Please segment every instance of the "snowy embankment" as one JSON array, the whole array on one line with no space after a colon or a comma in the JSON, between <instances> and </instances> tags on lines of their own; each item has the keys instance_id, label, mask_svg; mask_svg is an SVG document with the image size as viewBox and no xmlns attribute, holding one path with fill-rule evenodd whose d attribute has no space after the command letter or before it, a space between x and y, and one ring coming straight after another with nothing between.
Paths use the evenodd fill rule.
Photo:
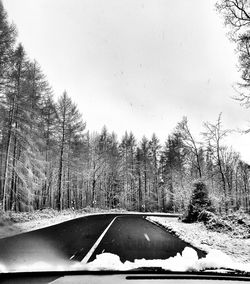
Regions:
<instances>
[{"instance_id":1,"label":"snowy embankment","mask_svg":"<svg viewBox=\"0 0 250 284\"><path fill-rule=\"evenodd\" d=\"M213 250L217 250L222 252L229 256L233 259L238 262L242 262L250 264L250 238L246 239L243 239L238 236L234 236L226 233L212 231L207 229L204 224L200 222L194 223L184 223L176 218L152 217L146 218L151 221L155 222L164 227L175 234L180 238L188 243L209 253Z\"/></svg>"},{"instance_id":2,"label":"snowy embankment","mask_svg":"<svg viewBox=\"0 0 250 284\"><path fill-rule=\"evenodd\" d=\"M23 233L61 223L66 221L85 216L90 215L111 212L115 213L118 210L105 210L94 208L87 207L81 210L64 210L60 212L52 209L47 209L30 212L15 213L13 212L0 213L0 239L3 238L13 236L18 234Z\"/></svg>"},{"instance_id":3,"label":"snowy embankment","mask_svg":"<svg viewBox=\"0 0 250 284\"><path fill-rule=\"evenodd\" d=\"M71 210L65 210L60 213L54 210L40 210L42 211L28 212L18 213L8 212L0 215L0 238L3 238L38 229L63 222L74 218L86 215L86 213L82 213Z\"/></svg>"}]
</instances>

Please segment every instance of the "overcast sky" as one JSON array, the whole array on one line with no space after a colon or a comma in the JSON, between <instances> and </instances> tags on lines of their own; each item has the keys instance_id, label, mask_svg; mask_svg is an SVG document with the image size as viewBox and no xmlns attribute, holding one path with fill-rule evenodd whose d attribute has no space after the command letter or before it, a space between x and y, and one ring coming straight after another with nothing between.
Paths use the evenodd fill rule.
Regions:
<instances>
[{"instance_id":1,"label":"overcast sky","mask_svg":"<svg viewBox=\"0 0 250 284\"><path fill-rule=\"evenodd\" d=\"M133 132L138 139L145 135L150 138L153 132L163 141L185 114L188 118L190 127L197 138L202 130L202 123L206 121L215 122L219 113L223 113L223 123L226 128L245 128L250 125L249 110L245 110L230 97L236 96L232 86L241 77L237 72L237 58L234 52L234 44L230 42L226 36L227 29L223 25L223 20L214 9L214 0L102 0L4 0L3 3L11 20L17 25L20 40L23 44L29 57L38 61L52 86L57 97L66 89L68 93L77 104L87 124L87 129L100 131L104 123L110 131L115 131L120 138L126 130ZM250 135L235 134L228 141L236 150L240 151L244 160L250 162Z\"/></svg>"}]
</instances>

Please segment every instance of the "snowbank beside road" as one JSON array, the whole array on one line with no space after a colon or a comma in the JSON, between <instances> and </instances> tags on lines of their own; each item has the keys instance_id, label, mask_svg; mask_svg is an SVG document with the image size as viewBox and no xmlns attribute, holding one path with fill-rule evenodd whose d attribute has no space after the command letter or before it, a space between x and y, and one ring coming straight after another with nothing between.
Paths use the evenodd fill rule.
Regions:
<instances>
[{"instance_id":1,"label":"snowbank beside road","mask_svg":"<svg viewBox=\"0 0 250 284\"><path fill-rule=\"evenodd\" d=\"M61 212L51 209L47 209L30 212L22 212L18 213L12 212L0 213L0 239L3 238L13 236L18 234L27 232L58 224L63 222L77 218L97 214L108 213L125 212L121 210L102 210L104 209L86 207L86 208L79 210L62 210Z\"/></svg>"},{"instance_id":2,"label":"snowbank beside road","mask_svg":"<svg viewBox=\"0 0 250 284\"><path fill-rule=\"evenodd\" d=\"M13 236L18 234L27 232L33 230L40 229L49 226L53 225L79 217L86 215L87 214L81 214L70 212L64 212L64 214L60 214L49 217L40 217L42 218L37 217L36 219L27 221L23 221L14 223L10 222L6 222L6 224L0 225L0 239L3 238Z\"/></svg>"},{"instance_id":3,"label":"snowbank beside road","mask_svg":"<svg viewBox=\"0 0 250 284\"><path fill-rule=\"evenodd\" d=\"M175 234L183 240L189 243L198 248L209 252L212 250L218 250L222 252L231 257L237 261L250 263L250 239L244 239L233 236L226 233L218 232L214 232L207 229L203 223L184 223L176 218L152 217L146 218L151 221L155 222L163 226Z\"/></svg>"}]
</instances>

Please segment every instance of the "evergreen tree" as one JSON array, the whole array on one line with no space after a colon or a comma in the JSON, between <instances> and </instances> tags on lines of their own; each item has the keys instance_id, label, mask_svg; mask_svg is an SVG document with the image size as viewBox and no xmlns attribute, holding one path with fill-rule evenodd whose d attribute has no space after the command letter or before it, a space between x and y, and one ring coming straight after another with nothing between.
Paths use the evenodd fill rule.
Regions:
<instances>
[{"instance_id":1,"label":"evergreen tree","mask_svg":"<svg viewBox=\"0 0 250 284\"><path fill-rule=\"evenodd\" d=\"M58 181L57 202L57 209L61 211L63 204L63 191L62 193L63 185L63 174L65 174L67 170L67 165L69 171L69 165L70 164L66 165L66 154L70 155L69 154L69 150L71 145L72 140L76 136L80 136L85 128L85 124L82 121L81 115L77 109L77 107L68 96L66 92L64 92L61 97L60 97L56 106L57 114L57 128L59 149L60 153L59 158ZM70 188L67 189L70 190Z\"/></svg>"},{"instance_id":2,"label":"evergreen tree","mask_svg":"<svg viewBox=\"0 0 250 284\"><path fill-rule=\"evenodd\" d=\"M194 187L190 202L186 214L183 219L183 221L188 222L195 222L201 219L201 214L203 213L204 215L204 211L213 211L212 204L210 199L208 195L208 191L206 185L203 181L199 180L194 183Z\"/></svg>"},{"instance_id":3,"label":"evergreen tree","mask_svg":"<svg viewBox=\"0 0 250 284\"><path fill-rule=\"evenodd\" d=\"M16 40L17 32L16 34L16 29L14 25L9 23L8 21L7 14L3 6L2 1L0 1L0 95L1 95L5 88L6 83L7 83L9 78L8 78L11 67L11 61L13 54L14 45Z\"/></svg>"}]
</instances>

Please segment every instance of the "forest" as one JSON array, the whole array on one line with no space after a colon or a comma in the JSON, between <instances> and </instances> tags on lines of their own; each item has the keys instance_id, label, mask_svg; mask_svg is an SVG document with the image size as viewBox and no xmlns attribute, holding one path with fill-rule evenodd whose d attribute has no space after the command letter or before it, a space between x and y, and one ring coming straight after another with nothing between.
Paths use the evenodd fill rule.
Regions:
<instances>
[{"instance_id":1,"label":"forest","mask_svg":"<svg viewBox=\"0 0 250 284\"><path fill-rule=\"evenodd\" d=\"M206 183L213 204L218 212L226 212L240 210L250 213L250 166L242 160L239 154L224 144L224 139L231 131L223 128L223 117L221 113L211 122L204 122L201 142L195 139L191 130L186 116L174 127L172 133L166 133L165 143L161 143L154 133L149 137L143 137L139 142L131 131L126 132L120 139L105 126L100 133L87 131L87 123L70 96L66 91L57 99L38 62L29 58L22 44L17 42L17 30L14 24L10 23L2 3L0 1L0 206L2 211L29 211L50 208L61 210L69 208L78 209L92 207L107 209L116 208L137 211L183 212L187 207L192 194L193 184L197 179ZM243 80L238 99L247 106L250 96L243 91L249 86L250 62L249 49L250 35L248 31L242 34L237 26L241 23L246 27L250 24L250 16L238 13L237 6L226 6L235 1L220 1L217 8L224 16L231 30L237 27L239 35L236 40ZM239 17L235 22L233 14Z\"/></svg>"}]
</instances>

